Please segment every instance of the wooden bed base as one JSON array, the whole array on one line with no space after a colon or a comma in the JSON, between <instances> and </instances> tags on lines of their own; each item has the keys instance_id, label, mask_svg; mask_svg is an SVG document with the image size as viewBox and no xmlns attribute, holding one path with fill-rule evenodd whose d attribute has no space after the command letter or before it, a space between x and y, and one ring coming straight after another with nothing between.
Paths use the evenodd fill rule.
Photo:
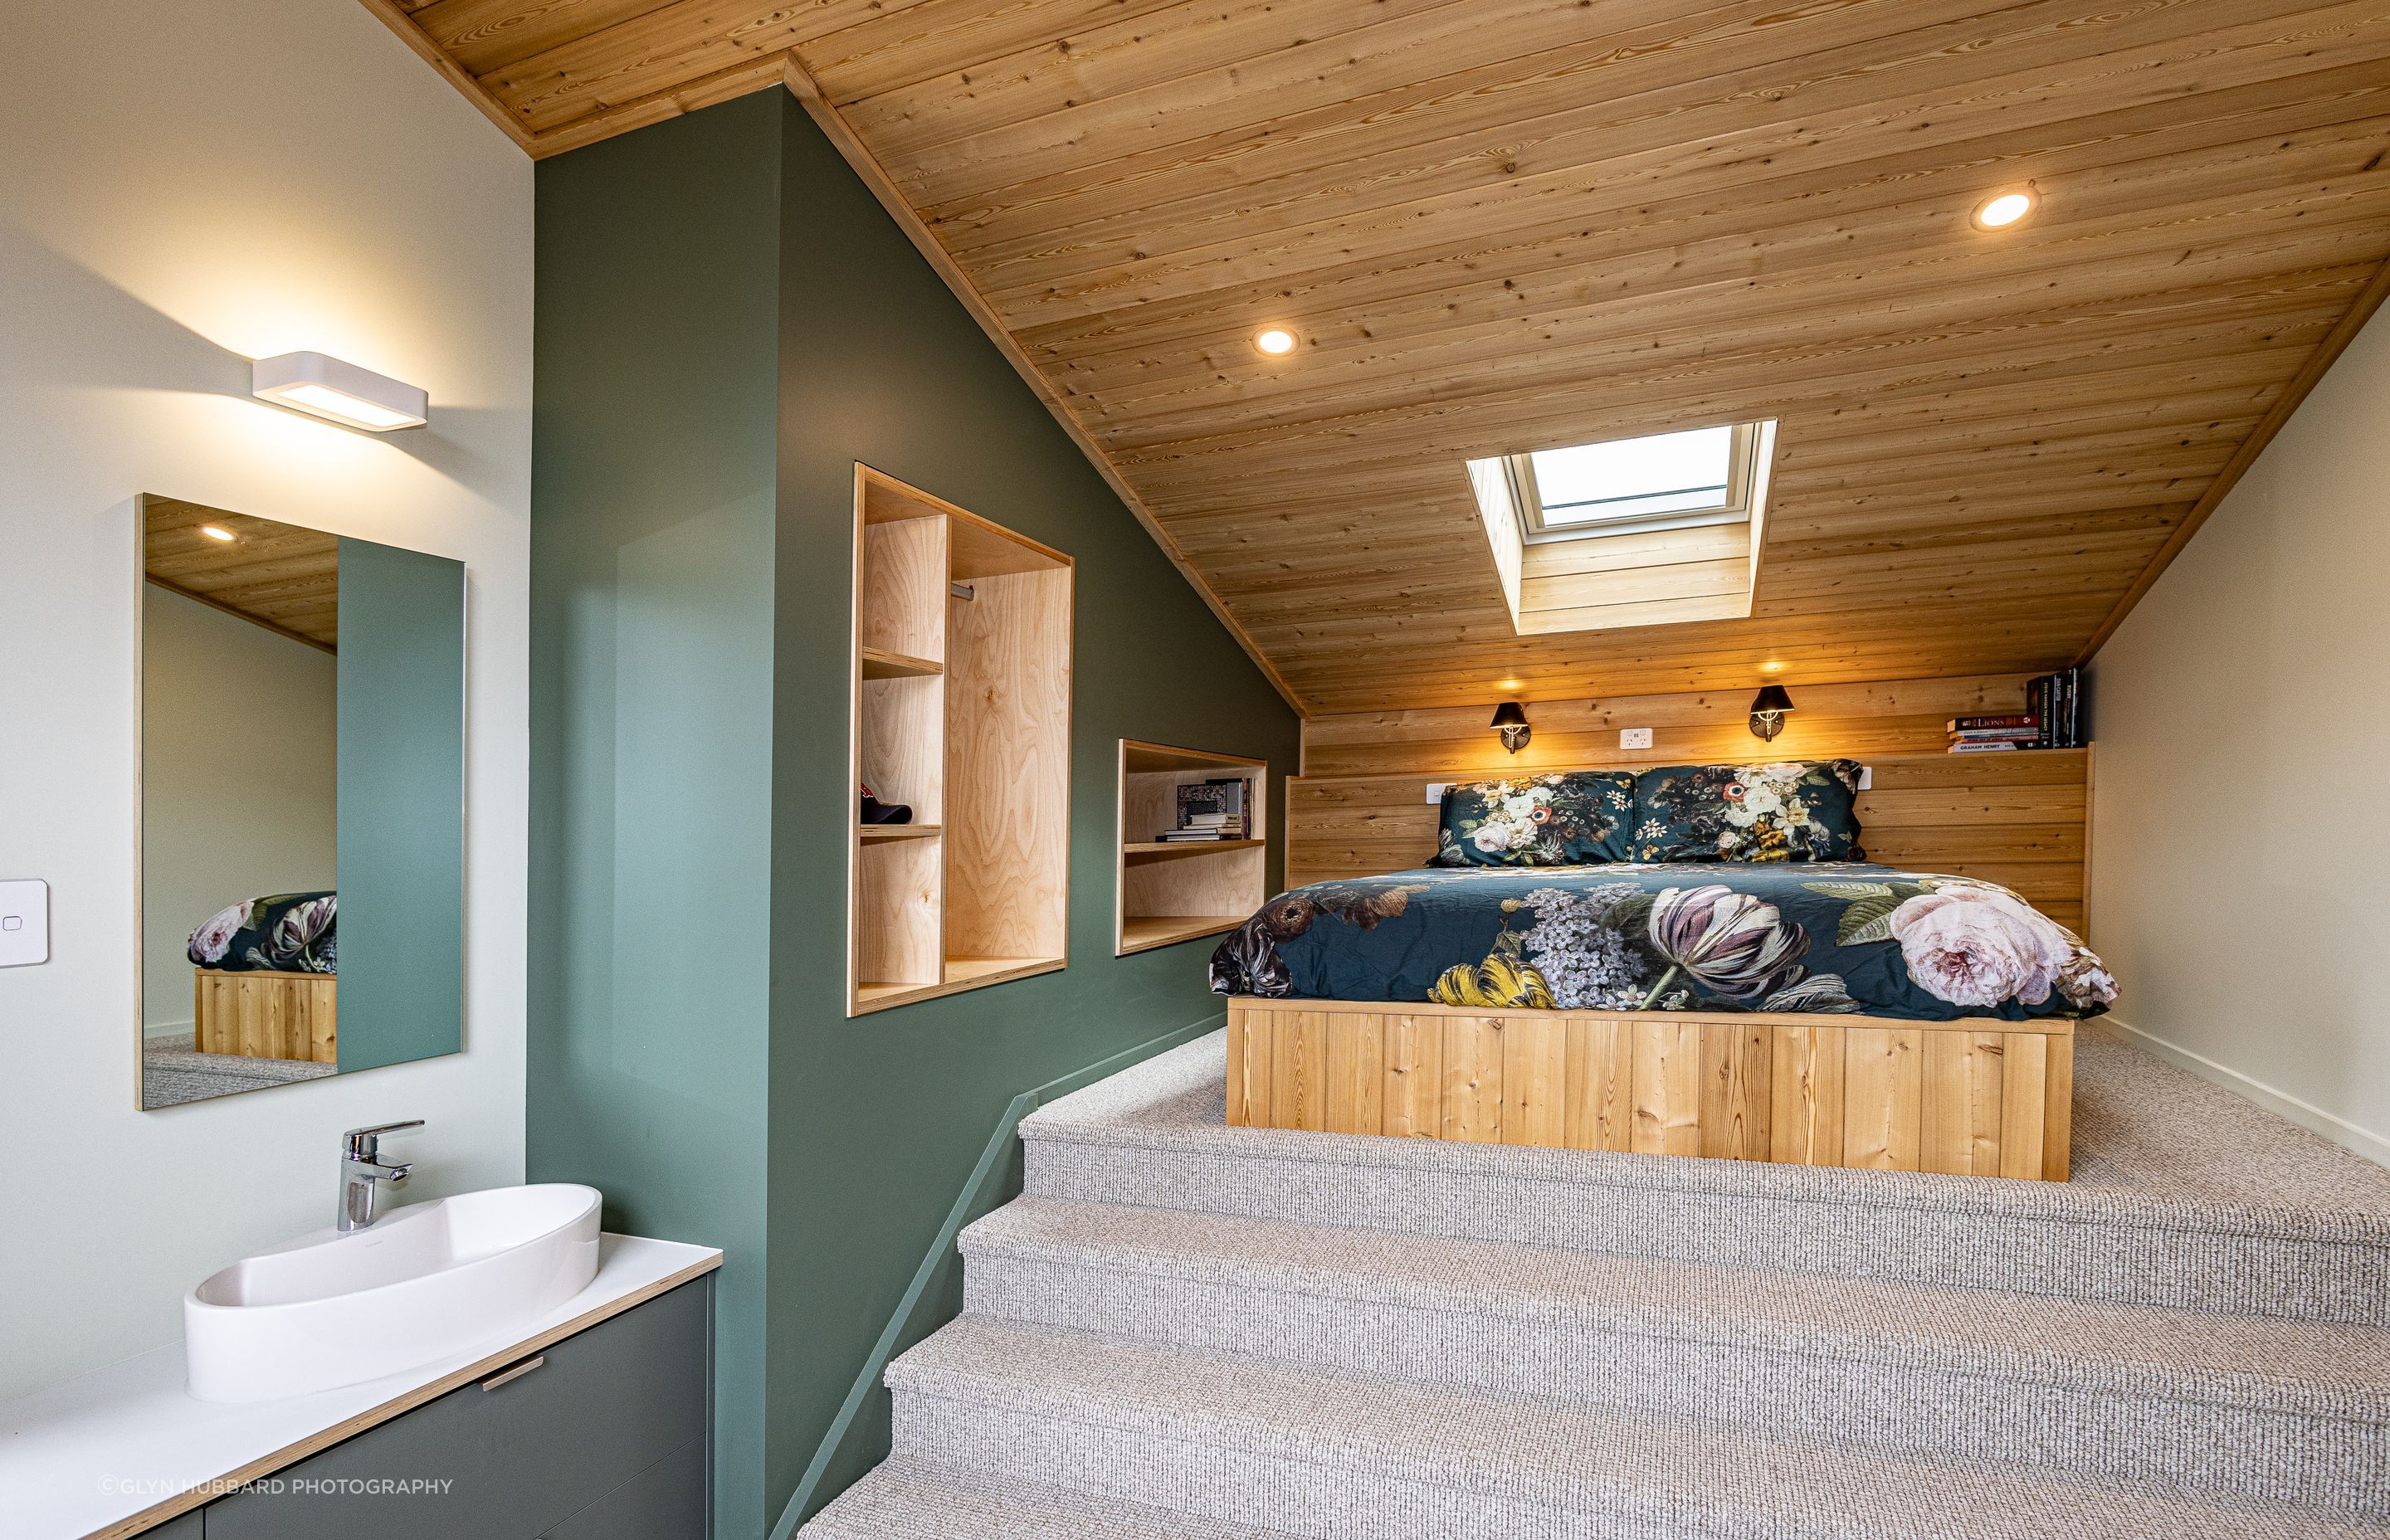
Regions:
<instances>
[{"instance_id":1,"label":"wooden bed base","mask_svg":"<svg viewBox=\"0 0 2390 1540\"><path fill-rule=\"evenodd\" d=\"M337 1064L337 977L305 972L195 970L195 1047L197 1051Z\"/></svg>"},{"instance_id":2,"label":"wooden bed base","mask_svg":"<svg viewBox=\"0 0 2390 1540\"><path fill-rule=\"evenodd\" d=\"M2019 1023L1981 1018L1939 1024L1846 1015L1639 1013L1545 1010L1493 1012L1443 1006L1231 998L1227 1053L1227 1120L1231 1124L1821 1165L2064 1181L2068 1169L2075 1022L2062 1019Z\"/></svg>"}]
</instances>

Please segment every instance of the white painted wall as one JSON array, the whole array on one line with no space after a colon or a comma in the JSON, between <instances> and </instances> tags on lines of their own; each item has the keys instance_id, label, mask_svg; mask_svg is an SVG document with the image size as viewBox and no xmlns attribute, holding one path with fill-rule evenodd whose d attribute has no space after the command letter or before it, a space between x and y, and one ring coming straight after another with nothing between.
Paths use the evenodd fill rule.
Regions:
<instances>
[{"instance_id":1,"label":"white painted wall","mask_svg":"<svg viewBox=\"0 0 2390 1540\"><path fill-rule=\"evenodd\" d=\"M186 944L196 926L230 904L264 894L337 888L337 661L333 655L156 585L143 584L141 845L143 1024L151 1035L190 1033L194 1023L193 973Z\"/></svg>"},{"instance_id":2,"label":"white painted wall","mask_svg":"<svg viewBox=\"0 0 2390 1540\"><path fill-rule=\"evenodd\" d=\"M359 5L324 0L84 0L10 6L0 61L0 874L52 882L53 960L0 978L0 1397L174 1340L182 1290L247 1250L328 1221L336 1135L348 1125L420 1115L416 1196L519 1180L522 1170L528 511L532 298L532 169L529 160ZM461 558L470 570L467 1051L462 1055L145 1113L136 1110L134 619L140 601L130 498L144 490ZM248 359L315 348L427 387L435 405L430 428L384 438L353 432L248 400Z\"/></svg>"},{"instance_id":3,"label":"white painted wall","mask_svg":"<svg viewBox=\"0 0 2390 1540\"><path fill-rule=\"evenodd\" d=\"M2383 815L2390 761L2390 310L2361 333L2094 661L2090 689L2097 746L2090 942L2114 967L2123 990L2115 1016L2145 1043L2361 1152L2390 1162L2390 994L2381 982L2390 954L2390 835Z\"/></svg>"}]
</instances>

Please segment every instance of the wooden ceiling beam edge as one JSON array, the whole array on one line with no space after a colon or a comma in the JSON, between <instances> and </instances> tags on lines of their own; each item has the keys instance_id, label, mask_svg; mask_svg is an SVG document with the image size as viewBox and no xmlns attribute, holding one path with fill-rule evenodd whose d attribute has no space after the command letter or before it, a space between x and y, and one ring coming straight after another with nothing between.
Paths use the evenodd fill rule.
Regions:
<instances>
[{"instance_id":1,"label":"wooden ceiling beam edge","mask_svg":"<svg viewBox=\"0 0 2390 1540\"><path fill-rule=\"evenodd\" d=\"M2163 545L2075 657L2077 667L2088 662L2113 635L2229 493L2390 295L2390 260L2385 260L2340 319L2311 353Z\"/></svg>"},{"instance_id":2,"label":"wooden ceiling beam edge","mask_svg":"<svg viewBox=\"0 0 2390 1540\"><path fill-rule=\"evenodd\" d=\"M994 310L899 191L895 183L826 96L792 51L785 57L784 80L789 90L1012 367L1059 423L1108 485L1259 670L1299 716L1309 716L1310 708L1187 558L1157 518L996 317Z\"/></svg>"},{"instance_id":3,"label":"wooden ceiling beam edge","mask_svg":"<svg viewBox=\"0 0 2390 1540\"><path fill-rule=\"evenodd\" d=\"M145 581L165 591L240 620L302 645L328 654L337 656L337 647L278 623L256 613L150 573L144 572Z\"/></svg>"},{"instance_id":4,"label":"wooden ceiling beam edge","mask_svg":"<svg viewBox=\"0 0 2390 1540\"><path fill-rule=\"evenodd\" d=\"M783 55L771 54L732 64L678 86L641 96L534 134L530 152L534 159L546 159L737 97L781 86Z\"/></svg>"},{"instance_id":5,"label":"wooden ceiling beam edge","mask_svg":"<svg viewBox=\"0 0 2390 1540\"><path fill-rule=\"evenodd\" d=\"M535 160L777 83L789 90L1019 376L1273 687L1300 717L1310 715L1310 708L1178 547L1157 518L999 320L996 312L898 190L894 181L830 103L794 50L728 67L686 87L615 106L538 135L529 131L421 30L397 0L363 0L364 4Z\"/></svg>"},{"instance_id":6,"label":"wooden ceiling beam edge","mask_svg":"<svg viewBox=\"0 0 2390 1540\"><path fill-rule=\"evenodd\" d=\"M397 0L361 0L365 6L500 129L516 146L536 159L535 136L416 23L411 13Z\"/></svg>"}]
</instances>

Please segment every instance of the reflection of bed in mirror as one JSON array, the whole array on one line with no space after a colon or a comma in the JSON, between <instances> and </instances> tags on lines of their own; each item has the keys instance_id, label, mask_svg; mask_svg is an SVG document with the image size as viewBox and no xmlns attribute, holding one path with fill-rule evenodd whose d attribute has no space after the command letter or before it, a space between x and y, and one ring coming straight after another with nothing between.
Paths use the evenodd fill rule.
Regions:
<instances>
[{"instance_id":1,"label":"reflection of bed in mirror","mask_svg":"<svg viewBox=\"0 0 2390 1540\"><path fill-rule=\"evenodd\" d=\"M307 892L251 898L220 910L191 933L186 950L194 970L194 1050L199 1053L337 1065L337 893L330 892Z\"/></svg>"},{"instance_id":2,"label":"reflection of bed in mirror","mask_svg":"<svg viewBox=\"0 0 2390 1540\"><path fill-rule=\"evenodd\" d=\"M142 903L141 1106L152 1109L459 1051L461 1046L464 567L448 558L161 496L141 498Z\"/></svg>"},{"instance_id":3,"label":"reflection of bed in mirror","mask_svg":"<svg viewBox=\"0 0 2390 1540\"><path fill-rule=\"evenodd\" d=\"M199 969L194 970L195 1051L307 1061L330 1066L337 1065L336 981L332 976L298 973L234 972Z\"/></svg>"}]
</instances>

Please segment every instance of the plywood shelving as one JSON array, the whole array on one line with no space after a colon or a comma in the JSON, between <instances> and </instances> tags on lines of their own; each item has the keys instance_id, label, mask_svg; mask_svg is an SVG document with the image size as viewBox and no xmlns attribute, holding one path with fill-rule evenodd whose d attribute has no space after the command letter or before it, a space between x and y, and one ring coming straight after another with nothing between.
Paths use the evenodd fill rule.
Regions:
<instances>
[{"instance_id":1,"label":"plywood shelving","mask_svg":"<svg viewBox=\"0 0 2390 1540\"><path fill-rule=\"evenodd\" d=\"M854 610L850 800L859 780L884 802L910 805L913 823L855 826L851 844L849 1015L857 1015L1063 968L1066 960L1073 558L859 463L855 470Z\"/></svg>"},{"instance_id":2,"label":"plywood shelving","mask_svg":"<svg viewBox=\"0 0 2390 1540\"><path fill-rule=\"evenodd\" d=\"M1194 844L1164 841L1127 842L1121 847L1124 855L1192 855L1223 851L1264 848L1266 841L1260 840L1240 840Z\"/></svg>"},{"instance_id":3,"label":"plywood shelving","mask_svg":"<svg viewBox=\"0 0 2390 1540\"><path fill-rule=\"evenodd\" d=\"M1168 842L1153 837L1176 825L1176 788L1185 784L1233 777L1246 780L1251 828L1266 831L1266 761L1125 739L1120 745L1118 856L1116 879L1116 955L1125 955L1232 930L1260 907L1266 896L1266 838L1204 842Z\"/></svg>"},{"instance_id":4,"label":"plywood shelving","mask_svg":"<svg viewBox=\"0 0 2390 1540\"><path fill-rule=\"evenodd\" d=\"M943 664L924 659L910 657L879 648L865 648L860 649L861 677L867 680L932 676L943 674Z\"/></svg>"},{"instance_id":5,"label":"plywood shelving","mask_svg":"<svg viewBox=\"0 0 2390 1540\"><path fill-rule=\"evenodd\" d=\"M1117 955L1125 955L1223 932L1243 922L1245 916L1214 917L1144 917L1123 919Z\"/></svg>"}]
</instances>

